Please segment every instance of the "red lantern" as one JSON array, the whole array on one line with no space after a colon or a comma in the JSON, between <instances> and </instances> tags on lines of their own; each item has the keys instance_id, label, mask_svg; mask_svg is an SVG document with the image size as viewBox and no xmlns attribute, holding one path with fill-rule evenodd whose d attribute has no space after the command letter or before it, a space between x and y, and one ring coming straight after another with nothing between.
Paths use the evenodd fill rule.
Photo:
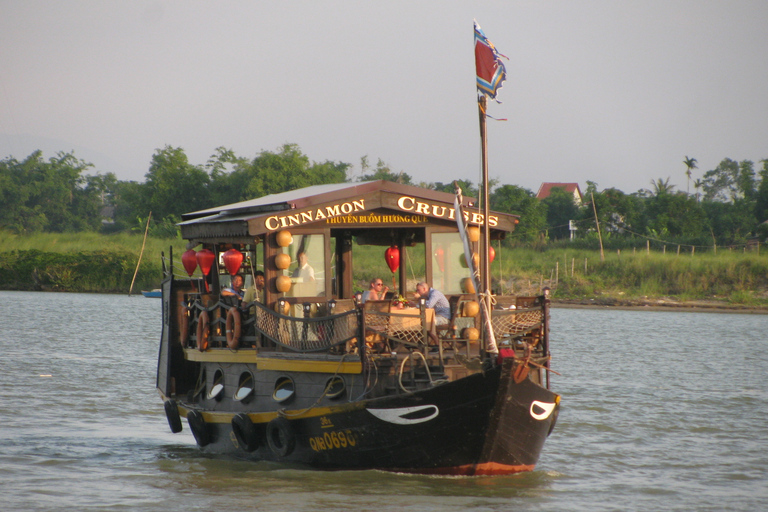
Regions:
<instances>
[{"instance_id":1,"label":"red lantern","mask_svg":"<svg viewBox=\"0 0 768 512\"><path fill-rule=\"evenodd\" d=\"M181 259L185 270L191 278L197 266L196 251L190 249L183 253Z\"/></svg>"},{"instance_id":2,"label":"red lantern","mask_svg":"<svg viewBox=\"0 0 768 512\"><path fill-rule=\"evenodd\" d=\"M388 266L393 274L396 272L399 267L400 261L400 255L398 247L392 246L385 250L385 258Z\"/></svg>"},{"instance_id":3,"label":"red lantern","mask_svg":"<svg viewBox=\"0 0 768 512\"><path fill-rule=\"evenodd\" d=\"M435 251L435 256L438 266L439 270L444 273L445 267L445 256L443 247L439 246Z\"/></svg>"},{"instance_id":4,"label":"red lantern","mask_svg":"<svg viewBox=\"0 0 768 512\"><path fill-rule=\"evenodd\" d=\"M494 246L489 246L489 263L491 263L494 261L496 253L494 248L492 247Z\"/></svg>"},{"instance_id":5,"label":"red lantern","mask_svg":"<svg viewBox=\"0 0 768 512\"><path fill-rule=\"evenodd\" d=\"M196 253L196 258L202 272L206 276L209 274L215 259L215 255L210 249L204 249Z\"/></svg>"},{"instance_id":6,"label":"red lantern","mask_svg":"<svg viewBox=\"0 0 768 512\"><path fill-rule=\"evenodd\" d=\"M240 251L233 248L228 250L223 254L222 259L225 266L232 277L237 274L240 269L242 262L244 258L242 253Z\"/></svg>"}]
</instances>

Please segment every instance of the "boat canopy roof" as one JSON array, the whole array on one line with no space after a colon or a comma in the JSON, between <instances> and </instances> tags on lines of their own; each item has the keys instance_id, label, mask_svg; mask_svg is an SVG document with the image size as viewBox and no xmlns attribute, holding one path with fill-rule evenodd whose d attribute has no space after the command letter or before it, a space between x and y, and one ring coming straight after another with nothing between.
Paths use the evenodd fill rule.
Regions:
<instances>
[{"instance_id":1,"label":"boat canopy roof","mask_svg":"<svg viewBox=\"0 0 768 512\"><path fill-rule=\"evenodd\" d=\"M284 229L324 229L330 227L383 227L393 224L455 224L454 194L447 193L383 180L376 181L318 185L184 214L180 226L183 239L215 242L222 239L251 239ZM514 231L518 216L496 212L489 212L489 228L497 233ZM462 204L468 224L482 225L484 221L482 212L477 210L475 199L465 197Z\"/></svg>"}]
</instances>

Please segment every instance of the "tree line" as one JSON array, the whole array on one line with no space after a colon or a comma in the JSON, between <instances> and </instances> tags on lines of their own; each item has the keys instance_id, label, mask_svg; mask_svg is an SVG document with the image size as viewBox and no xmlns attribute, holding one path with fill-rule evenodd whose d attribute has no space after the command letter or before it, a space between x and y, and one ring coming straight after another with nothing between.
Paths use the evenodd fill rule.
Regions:
<instances>
[{"instance_id":1,"label":"tree line","mask_svg":"<svg viewBox=\"0 0 768 512\"><path fill-rule=\"evenodd\" d=\"M9 156L0 162L0 228L16 233L143 230L151 211L150 232L156 236L176 237L180 214L314 185L383 179L453 193L453 183L415 183L408 173L394 171L380 158L374 166L363 156L358 174L353 176L351 164L331 161L313 162L294 144L285 144L276 151L263 151L253 158L242 157L220 146L203 166L191 164L182 148L167 146L154 153L144 182L118 180L113 172L89 174L93 165L64 152L46 160L38 150L21 161ZM576 239L586 243L597 239L597 226L605 242L620 247L650 240L695 246L740 245L755 237L765 241L768 231L768 171L768 160L761 160L762 168L756 172L754 162L725 159L716 168L693 180L695 192L689 192L697 159L685 156L687 191L676 191L669 178L653 180L650 188L628 194L612 187L599 191L596 182L587 181L583 204L577 204L572 195L556 187L548 198L539 201L532 191L512 184L493 183L489 200L491 209L521 215L519 227L506 243L539 244L570 238L574 226ZM459 181L465 196L478 196L478 186L467 180Z\"/></svg>"}]
</instances>

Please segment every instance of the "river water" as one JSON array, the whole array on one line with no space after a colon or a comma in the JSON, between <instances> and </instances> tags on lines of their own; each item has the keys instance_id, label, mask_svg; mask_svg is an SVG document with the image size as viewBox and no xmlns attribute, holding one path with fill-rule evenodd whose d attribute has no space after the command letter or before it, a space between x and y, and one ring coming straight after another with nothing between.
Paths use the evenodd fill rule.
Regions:
<instances>
[{"instance_id":1,"label":"river water","mask_svg":"<svg viewBox=\"0 0 768 512\"><path fill-rule=\"evenodd\" d=\"M320 472L267 463L252 463L200 454L187 427L179 434L171 434L154 384L160 327L160 300L136 296L11 292L0 292L0 509L16 511L212 511L216 510L311 511L633 511L754 511L768 508L768 315L573 309L552 309L553 368L562 375L552 375L553 389L562 394L562 409L556 429L546 444L535 472L507 477L461 478L429 477L376 472Z\"/></svg>"}]
</instances>

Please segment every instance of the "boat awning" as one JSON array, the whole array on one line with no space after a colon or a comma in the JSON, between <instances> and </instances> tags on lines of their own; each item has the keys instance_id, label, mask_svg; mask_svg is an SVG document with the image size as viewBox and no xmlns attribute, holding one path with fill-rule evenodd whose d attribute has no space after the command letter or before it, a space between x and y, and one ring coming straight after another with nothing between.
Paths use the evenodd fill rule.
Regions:
<instances>
[{"instance_id":1,"label":"boat awning","mask_svg":"<svg viewBox=\"0 0 768 512\"><path fill-rule=\"evenodd\" d=\"M319 185L208 209L184 214L180 226L183 238L188 239L253 238L283 229L324 225L381 225L406 223L415 216L429 222L444 223L454 222L454 195L418 187L381 180L377 181ZM517 222L517 216L492 211L489 215L489 225L494 231L512 232ZM484 221L482 213L478 211L472 198L464 198L465 215L469 224L482 225Z\"/></svg>"}]
</instances>

